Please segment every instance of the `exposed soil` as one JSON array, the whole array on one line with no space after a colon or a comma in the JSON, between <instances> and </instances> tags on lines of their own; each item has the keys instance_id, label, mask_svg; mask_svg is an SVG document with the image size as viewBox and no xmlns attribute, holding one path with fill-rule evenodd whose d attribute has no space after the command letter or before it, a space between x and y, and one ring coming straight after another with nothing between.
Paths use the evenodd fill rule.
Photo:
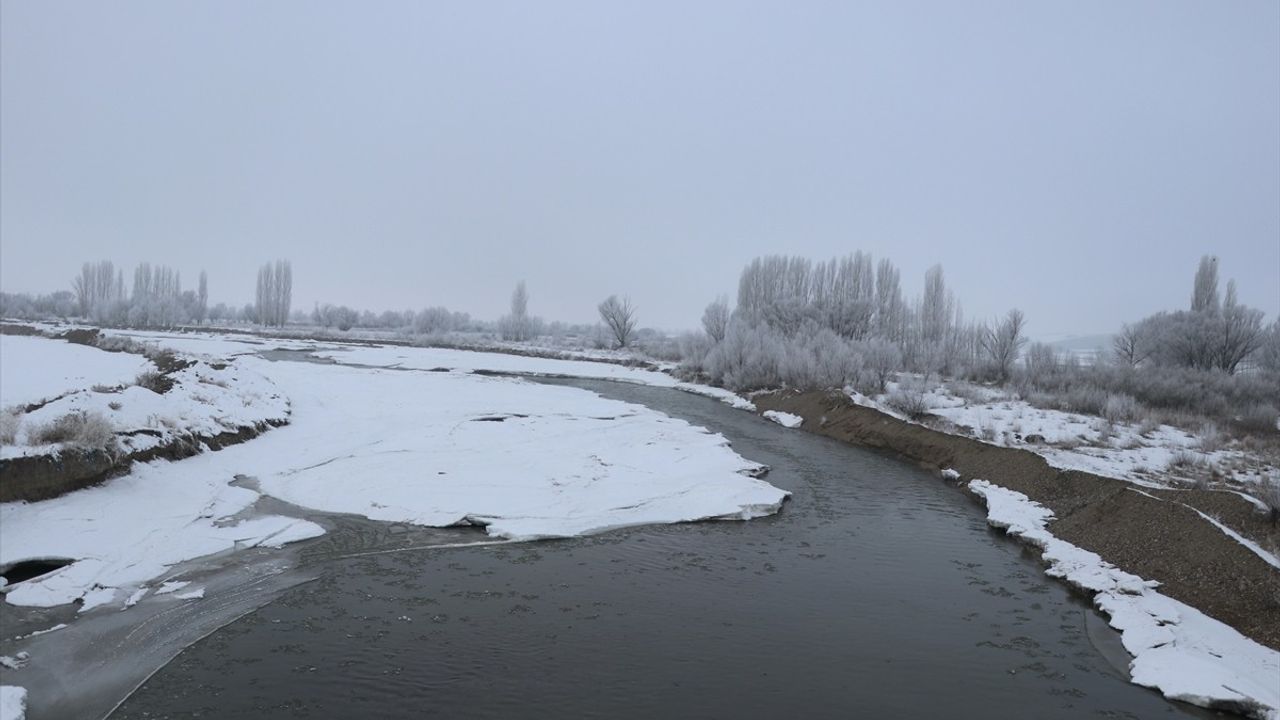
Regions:
<instances>
[{"instance_id":1,"label":"exposed soil","mask_svg":"<svg viewBox=\"0 0 1280 720\"><path fill-rule=\"evenodd\" d=\"M68 447L57 453L0 460L0 502L45 500L98 484L127 473L133 462L145 462L157 459L178 460L198 454L203 445L214 451L249 440L272 428L287 425L287 420L262 423L212 435L194 434L181 437L159 446L131 453L120 453L111 449L85 449Z\"/></svg>"},{"instance_id":2,"label":"exposed soil","mask_svg":"<svg viewBox=\"0 0 1280 720\"><path fill-rule=\"evenodd\" d=\"M123 454L115 443L106 448L65 447L57 453L0 460L0 502L44 500L101 483L127 473L132 463L160 459L177 460L197 454L206 446L215 451L253 438L271 428L288 424L288 419L265 422L215 434L187 434L155 447ZM167 349L145 354L159 368L148 381L147 387L158 393L168 392L174 385L171 375L194 364L192 360L182 358ZM53 337L111 352L126 352L123 347L103 347L100 343L102 336L97 328L76 328ZM31 327L6 323L0 325L3 334L48 336ZM28 412L54 400L26 407ZM146 430L120 434L144 434Z\"/></svg>"},{"instance_id":3,"label":"exposed soil","mask_svg":"<svg viewBox=\"0 0 1280 720\"><path fill-rule=\"evenodd\" d=\"M1191 505L1265 548L1280 548L1280 530L1252 504L1234 493L1197 490L1147 490L1122 481L1082 472L1057 470L1032 451L996 446L899 420L873 409L854 404L839 393L785 391L752 397L760 411L780 410L805 417L802 429L855 444L885 449L938 469L952 468L962 474L960 484L977 477L1022 493L1056 513L1049 529L1059 538L1096 553L1126 571L1161 582L1160 592L1197 608L1266 646L1280 650L1280 572L1192 510Z\"/></svg>"}]
</instances>

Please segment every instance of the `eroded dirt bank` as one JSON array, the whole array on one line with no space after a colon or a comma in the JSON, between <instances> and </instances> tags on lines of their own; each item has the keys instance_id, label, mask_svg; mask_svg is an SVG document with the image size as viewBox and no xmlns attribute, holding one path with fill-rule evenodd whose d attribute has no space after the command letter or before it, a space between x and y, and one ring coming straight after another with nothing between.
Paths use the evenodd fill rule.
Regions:
<instances>
[{"instance_id":1,"label":"eroded dirt bank","mask_svg":"<svg viewBox=\"0 0 1280 720\"><path fill-rule=\"evenodd\" d=\"M1230 492L1135 489L1130 483L1077 471L1063 471L1050 467L1045 459L1028 450L999 447L902 421L870 408L857 405L835 392L779 392L752 397L760 411L780 410L804 417L803 429L850 443L889 450L938 469L953 468L966 480L980 478L1022 493L1053 510L1056 517L1049 529L1058 537L1093 552L1125 570L1162 583L1160 592L1197 608L1269 647L1280 649L1280 572L1187 506L1193 506L1265 547L1280 546L1280 530L1246 500Z\"/></svg>"}]
</instances>

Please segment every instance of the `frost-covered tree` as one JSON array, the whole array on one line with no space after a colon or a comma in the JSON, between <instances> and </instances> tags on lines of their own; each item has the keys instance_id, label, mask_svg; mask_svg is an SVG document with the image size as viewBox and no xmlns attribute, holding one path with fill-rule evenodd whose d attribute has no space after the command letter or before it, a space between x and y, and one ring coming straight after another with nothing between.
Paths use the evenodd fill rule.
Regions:
<instances>
[{"instance_id":1,"label":"frost-covered tree","mask_svg":"<svg viewBox=\"0 0 1280 720\"><path fill-rule=\"evenodd\" d=\"M1264 333L1257 354L1257 364L1263 371L1280 374L1280 318L1277 318Z\"/></svg>"},{"instance_id":2,"label":"frost-covered tree","mask_svg":"<svg viewBox=\"0 0 1280 720\"><path fill-rule=\"evenodd\" d=\"M612 295L598 305L598 311L602 321L608 330L617 347L622 348L627 348L633 338L637 323L635 309L629 297L619 299L616 295Z\"/></svg>"},{"instance_id":3,"label":"frost-covered tree","mask_svg":"<svg viewBox=\"0 0 1280 720\"><path fill-rule=\"evenodd\" d=\"M203 269L200 273L198 281L198 288L196 294L196 302L192 319L198 324L203 324L208 314L208 297L207 274Z\"/></svg>"},{"instance_id":4,"label":"frost-covered tree","mask_svg":"<svg viewBox=\"0 0 1280 720\"><path fill-rule=\"evenodd\" d=\"M459 329L463 325L461 313L454 313L443 307L433 307L425 309L417 314L413 322L414 329L417 333L426 335L447 333Z\"/></svg>"},{"instance_id":5,"label":"frost-covered tree","mask_svg":"<svg viewBox=\"0 0 1280 720\"><path fill-rule=\"evenodd\" d=\"M127 320L129 325L135 327L172 327L186 320L186 309L183 305L180 274L172 268L165 266L154 266L144 262L135 268L133 290L130 296Z\"/></svg>"},{"instance_id":6,"label":"frost-covered tree","mask_svg":"<svg viewBox=\"0 0 1280 720\"><path fill-rule=\"evenodd\" d=\"M978 343L997 374L1000 383L1008 380L1014 363L1022 346L1027 342L1023 335L1025 324L1025 317L1020 310L1014 309L1009 311L1004 320L989 328L984 327L978 336Z\"/></svg>"},{"instance_id":7,"label":"frost-covered tree","mask_svg":"<svg viewBox=\"0 0 1280 720\"><path fill-rule=\"evenodd\" d=\"M902 367L902 356L898 347L887 339L875 338L867 343L863 357L866 368L874 381L876 391L880 393L885 392L887 384L893 377L895 372Z\"/></svg>"},{"instance_id":8,"label":"frost-covered tree","mask_svg":"<svg viewBox=\"0 0 1280 720\"><path fill-rule=\"evenodd\" d=\"M517 285L512 294L509 314L499 320L499 331L504 340L523 342L529 340L533 335L534 324L528 314L528 293L523 279Z\"/></svg>"},{"instance_id":9,"label":"frost-covered tree","mask_svg":"<svg viewBox=\"0 0 1280 720\"><path fill-rule=\"evenodd\" d=\"M934 265L926 272L924 293L920 305L920 318L921 334L924 341L931 344L942 344L952 329L955 307L954 297L946 288L944 274L941 265Z\"/></svg>"},{"instance_id":10,"label":"frost-covered tree","mask_svg":"<svg viewBox=\"0 0 1280 720\"><path fill-rule=\"evenodd\" d=\"M708 305L704 311L702 318L703 329L711 340L713 344L721 342L724 338L730 316L727 297L722 295Z\"/></svg>"},{"instance_id":11,"label":"frost-covered tree","mask_svg":"<svg viewBox=\"0 0 1280 720\"><path fill-rule=\"evenodd\" d=\"M1238 304L1235 280L1229 280L1227 287L1226 298L1222 306L1217 337L1217 366L1229 374L1234 374L1244 360L1261 347L1265 339L1263 312Z\"/></svg>"},{"instance_id":12,"label":"frost-covered tree","mask_svg":"<svg viewBox=\"0 0 1280 720\"><path fill-rule=\"evenodd\" d=\"M1218 257L1206 255L1201 258L1195 277L1191 306L1191 312L1217 314L1219 308L1218 283Z\"/></svg>"},{"instance_id":13,"label":"frost-covered tree","mask_svg":"<svg viewBox=\"0 0 1280 720\"><path fill-rule=\"evenodd\" d=\"M286 324L290 316L292 281L291 261L285 260L278 260L273 263L266 263L259 269L257 281L256 304L257 321L260 325L282 327Z\"/></svg>"},{"instance_id":14,"label":"frost-covered tree","mask_svg":"<svg viewBox=\"0 0 1280 720\"><path fill-rule=\"evenodd\" d=\"M877 267L876 288L876 335L880 338L899 343L902 339L903 305L899 272L888 259L882 259Z\"/></svg>"},{"instance_id":15,"label":"frost-covered tree","mask_svg":"<svg viewBox=\"0 0 1280 720\"><path fill-rule=\"evenodd\" d=\"M104 260L96 263L84 263L80 275L73 279L73 289L80 315L85 318L100 321L108 314L113 306L124 301L123 276L118 274L112 262Z\"/></svg>"}]
</instances>

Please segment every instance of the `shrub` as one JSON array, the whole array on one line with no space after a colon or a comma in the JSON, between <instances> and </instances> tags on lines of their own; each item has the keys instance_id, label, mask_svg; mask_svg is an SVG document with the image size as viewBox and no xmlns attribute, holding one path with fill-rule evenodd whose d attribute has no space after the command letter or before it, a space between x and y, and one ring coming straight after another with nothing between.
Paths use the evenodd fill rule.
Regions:
<instances>
[{"instance_id":1,"label":"shrub","mask_svg":"<svg viewBox=\"0 0 1280 720\"><path fill-rule=\"evenodd\" d=\"M1280 480L1275 477L1260 480L1257 490L1253 494L1266 506L1270 521L1273 525L1280 524Z\"/></svg>"},{"instance_id":2,"label":"shrub","mask_svg":"<svg viewBox=\"0 0 1280 720\"><path fill-rule=\"evenodd\" d=\"M902 413L913 420L918 420L928 415L931 408L923 392L915 388L898 388L891 392L886 399L887 404L892 408ZM992 431L992 437L994 437L994 431Z\"/></svg>"},{"instance_id":3,"label":"shrub","mask_svg":"<svg viewBox=\"0 0 1280 720\"><path fill-rule=\"evenodd\" d=\"M16 437L21 421L20 413L13 409L0 412L0 445L14 445Z\"/></svg>"},{"instance_id":4,"label":"shrub","mask_svg":"<svg viewBox=\"0 0 1280 720\"><path fill-rule=\"evenodd\" d=\"M713 380L734 391L743 391L776 387L780 384L779 366L784 352L781 339L775 332L763 325L756 326L736 317L728 325L724 340L716 345L708 354L705 361L706 369Z\"/></svg>"},{"instance_id":5,"label":"shrub","mask_svg":"<svg viewBox=\"0 0 1280 720\"><path fill-rule=\"evenodd\" d=\"M677 340L679 359L679 372L685 377L697 377L704 372L707 356L713 345L712 339L704 333L688 332L681 335Z\"/></svg>"},{"instance_id":6,"label":"shrub","mask_svg":"<svg viewBox=\"0 0 1280 720\"><path fill-rule=\"evenodd\" d=\"M1101 416L1106 406L1109 396L1105 390L1095 386L1081 385L1070 389L1062 399L1063 409L1077 413Z\"/></svg>"},{"instance_id":7,"label":"shrub","mask_svg":"<svg viewBox=\"0 0 1280 720\"><path fill-rule=\"evenodd\" d=\"M105 448L114 441L114 431L109 421L99 413L89 412L79 412L66 415L48 424L38 427L29 433L31 445L54 444L67 444L89 449Z\"/></svg>"},{"instance_id":8,"label":"shrub","mask_svg":"<svg viewBox=\"0 0 1280 720\"><path fill-rule=\"evenodd\" d=\"M1141 408L1138 402L1131 396L1120 394L1113 394L1108 396L1101 413L1103 418L1112 423L1121 422L1130 422L1139 418L1141 414Z\"/></svg>"},{"instance_id":9,"label":"shrub","mask_svg":"<svg viewBox=\"0 0 1280 720\"><path fill-rule=\"evenodd\" d=\"M145 371L137 376L135 380L135 385L152 391L158 394L164 394L171 386L171 382L160 373L155 371Z\"/></svg>"},{"instance_id":10,"label":"shrub","mask_svg":"<svg viewBox=\"0 0 1280 720\"><path fill-rule=\"evenodd\" d=\"M1275 406L1264 402L1260 402L1248 406L1236 419L1235 423L1241 429L1247 432L1257 432L1261 433L1277 431L1277 423L1280 419L1280 415Z\"/></svg>"},{"instance_id":11,"label":"shrub","mask_svg":"<svg viewBox=\"0 0 1280 720\"><path fill-rule=\"evenodd\" d=\"M1216 424L1210 422L1203 425L1199 432L1199 447L1204 452L1213 452L1221 448L1223 444L1223 437Z\"/></svg>"},{"instance_id":12,"label":"shrub","mask_svg":"<svg viewBox=\"0 0 1280 720\"><path fill-rule=\"evenodd\" d=\"M1205 465L1205 461L1193 452L1183 449L1176 450L1168 464L1169 469L1174 469L1179 468L1186 469L1200 467Z\"/></svg>"}]
</instances>

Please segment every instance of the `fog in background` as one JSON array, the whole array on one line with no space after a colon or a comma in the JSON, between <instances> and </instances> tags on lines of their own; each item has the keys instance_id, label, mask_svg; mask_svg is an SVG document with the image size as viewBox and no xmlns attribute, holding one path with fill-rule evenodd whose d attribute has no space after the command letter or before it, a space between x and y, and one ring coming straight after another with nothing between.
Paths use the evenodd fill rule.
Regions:
<instances>
[{"instance_id":1,"label":"fog in background","mask_svg":"<svg viewBox=\"0 0 1280 720\"><path fill-rule=\"evenodd\" d=\"M515 282L528 281L530 312L552 320L595 321L595 304L611 293L630 294L646 327L690 328L715 294L735 291L741 267L758 254L787 253L823 259L861 249L898 264L908 296L919 292L926 267L940 262L968 317L989 318L1015 305L1027 312L1031 336L1106 332L1158 310L1187 307L1198 257L1219 254L1223 279L1238 279L1241 301L1274 315L1280 307L1280 4L1267 2L700 3L56 3L4 1L0 13L0 284L10 292L65 290L84 260L110 259L127 267L143 260L177 267L187 288L207 269L211 301L252 303L257 266L279 256L293 261L295 309L330 301L375 310L444 305L490 319L504 313Z\"/></svg>"}]
</instances>

